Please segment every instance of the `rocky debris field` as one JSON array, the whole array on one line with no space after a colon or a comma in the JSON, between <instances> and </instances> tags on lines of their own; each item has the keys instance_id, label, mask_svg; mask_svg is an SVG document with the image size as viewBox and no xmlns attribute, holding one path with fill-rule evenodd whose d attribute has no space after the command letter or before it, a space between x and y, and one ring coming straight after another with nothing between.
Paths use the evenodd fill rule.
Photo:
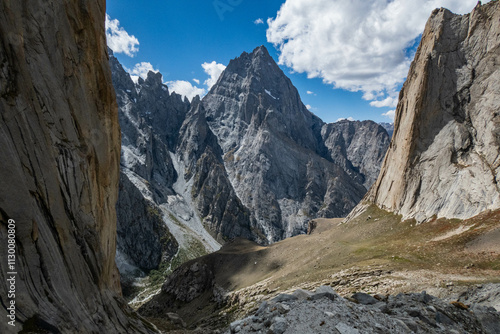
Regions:
<instances>
[{"instance_id":1,"label":"rocky debris field","mask_svg":"<svg viewBox=\"0 0 500 334\"><path fill-rule=\"evenodd\" d=\"M466 303L459 301L448 302L423 292L392 295L372 295L358 292L349 297L344 298L339 295L329 286L319 286L315 292L299 289L290 294L281 294L270 301L264 301L253 316L233 322L225 334L241 333L291 334L296 333L337 333L341 334L376 333L500 333L500 313L491 304L490 297L498 296L500 285L487 285L484 294L481 288L476 289L481 292L479 297L467 296Z\"/></svg>"}]
</instances>

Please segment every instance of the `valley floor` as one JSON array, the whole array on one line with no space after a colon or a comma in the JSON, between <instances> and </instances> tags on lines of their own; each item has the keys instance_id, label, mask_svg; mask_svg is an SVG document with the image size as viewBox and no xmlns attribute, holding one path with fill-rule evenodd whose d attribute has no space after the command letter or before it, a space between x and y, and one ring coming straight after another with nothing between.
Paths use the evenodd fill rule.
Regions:
<instances>
[{"instance_id":1,"label":"valley floor","mask_svg":"<svg viewBox=\"0 0 500 334\"><path fill-rule=\"evenodd\" d=\"M440 219L418 225L411 221L401 222L400 218L371 205L359 218L344 225L341 219L315 219L317 227L310 235L301 235L264 247L245 240L235 240L225 245L220 251L189 262L187 266L197 263L208 266L213 272L216 299L213 291L206 291L200 296L188 303L175 303L175 307L165 310L160 308L155 312L148 311L148 306L138 311L160 326L165 312L174 312L187 322L187 328L220 328L255 311L264 300L269 300L283 293L290 293L298 289L313 290L322 285L329 285L339 294L347 297L356 292L385 295L392 295L403 292L420 292L425 290L429 294L451 301L457 299L468 290L486 283L500 283L500 211L488 212L465 221ZM160 295L152 303L159 306L172 296ZM500 310L500 296L492 306Z\"/></svg>"}]
</instances>

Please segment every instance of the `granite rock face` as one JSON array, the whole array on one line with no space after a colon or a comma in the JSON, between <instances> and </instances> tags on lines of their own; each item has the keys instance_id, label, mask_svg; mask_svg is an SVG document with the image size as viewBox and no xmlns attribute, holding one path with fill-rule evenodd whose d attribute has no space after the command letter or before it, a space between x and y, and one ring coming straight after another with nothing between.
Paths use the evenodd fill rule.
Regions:
<instances>
[{"instance_id":1,"label":"granite rock face","mask_svg":"<svg viewBox=\"0 0 500 334\"><path fill-rule=\"evenodd\" d=\"M197 96L192 103L175 93L170 93L167 86L162 83L162 74L149 72L146 81L140 78L134 82L115 57L111 55L110 62L119 108L120 123L122 131L121 180L124 185L137 188L145 200L135 200L135 207L131 207L128 203L121 205L121 196L117 207L119 222L118 246L121 253L116 255L120 268L142 267L133 258L137 258L135 247L121 247L123 239L123 244L132 244L137 237L145 243L140 247L148 253L154 253L155 244L147 242L152 235L144 235L139 228L136 235L119 232L122 226L126 230L135 229L134 224L150 224L145 205L154 209L163 220L179 244L179 248L189 253L193 243L201 243L204 250L209 252L217 250L224 241L235 237L242 237L261 242L266 242L261 233L253 227L248 209L242 205L229 180L221 157L222 151L216 138L208 126L204 110ZM134 214L129 213L129 209L136 210ZM130 188L130 193L136 192Z\"/></svg>"},{"instance_id":2,"label":"granite rock face","mask_svg":"<svg viewBox=\"0 0 500 334\"><path fill-rule=\"evenodd\" d=\"M60 1L47 5L47 1L0 1L0 156L2 163L0 170L0 184L2 191L0 198L0 238L7 241L7 223L10 218L15 221L16 260L14 269L17 273L15 285L16 328L7 324L6 305L10 305L7 292L6 273L14 270L7 268L7 247L1 247L0 286L2 317L0 333L19 332L23 327L26 332L78 333L117 332L149 332L137 317L129 318L130 311L121 298L118 272L115 264L116 216L115 205L118 195L120 136L116 102L109 69L104 30L105 1L80 2Z\"/></svg>"},{"instance_id":3,"label":"granite rock face","mask_svg":"<svg viewBox=\"0 0 500 334\"><path fill-rule=\"evenodd\" d=\"M394 135L378 179L366 199L382 208L402 215L404 219L415 218L419 223L428 220L435 216L465 219L476 215L483 211L500 208L500 190L498 184L500 170L500 4L497 0L484 5L478 4L470 14L461 16L444 9L435 10L428 21L419 47L402 90L396 112Z\"/></svg>"},{"instance_id":4,"label":"granite rock face","mask_svg":"<svg viewBox=\"0 0 500 334\"><path fill-rule=\"evenodd\" d=\"M128 73L124 71L121 65L111 52L110 61L113 82L116 92L119 109L119 116L122 138L121 166L147 182L152 198L156 202L165 202L168 196L174 194L172 187L177 177L169 152L174 150L176 144L178 133L190 105L189 101L183 101L180 95L174 93L170 94L166 85L162 84L162 77L160 73L149 72L146 80L139 78L139 82L135 84Z\"/></svg>"},{"instance_id":5,"label":"granite rock face","mask_svg":"<svg viewBox=\"0 0 500 334\"><path fill-rule=\"evenodd\" d=\"M118 266L124 263L129 263L143 271L147 272L153 269L157 269L161 262L169 262L178 251L179 245L164 222L159 209L152 203L146 200L140 191L129 179L127 175L120 173L119 198L117 204L117 249L118 257L125 256L127 261L117 261ZM126 273L131 271L135 268L119 267L120 273Z\"/></svg>"},{"instance_id":6,"label":"granite rock face","mask_svg":"<svg viewBox=\"0 0 500 334\"><path fill-rule=\"evenodd\" d=\"M381 161L389 142L387 134L380 126L372 122L346 122L326 125L303 105L297 90L273 60L264 46L260 46L250 54L246 53L231 61L217 82L202 102L210 128L216 136L224 154L224 164L234 189L244 205L248 208L270 242L306 232L307 221L314 217L340 217L345 215L357 204L376 177Z\"/></svg>"},{"instance_id":7,"label":"granite rock face","mask_svg":"<svg viewBox=\"0 0 500 334\"><path fill-rule=\"evenodd\" d=\"M236 237L241 237L265 244L266 240L263 231L259 231L249 209L243 205L236 194L228 177L222 158L222 150L218 143L217 138L213 133L207 123L204 109L198 97L193 100L192 106L181 128L179 143L177 150L186 167L185 180L193 178L192 197L195 206L203 220L203 226L221 243Z\"/></svg>"},{"instance_id":8,"label":"granite rock face","mask_svg":"<svg viewBox=\"0 0 500 334\"><path fill-rule=\"evenodd\" d=\"M335 163L339 165L367 189L369 189L378 176L385 155L390 142L390 137L383 127L371 121L350 121L344 120L338 122L324 125L322 129L322 137L328 150L328 155Z\"/></svg>"}]
</instances>

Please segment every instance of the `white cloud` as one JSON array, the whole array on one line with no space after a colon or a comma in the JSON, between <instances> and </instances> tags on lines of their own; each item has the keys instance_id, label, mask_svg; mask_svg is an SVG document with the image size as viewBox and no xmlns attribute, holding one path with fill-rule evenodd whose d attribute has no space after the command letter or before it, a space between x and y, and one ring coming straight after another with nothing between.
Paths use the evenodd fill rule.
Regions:
<instances>
[{"instance_id":1,"label":"white cloud","mask_svg":"<svg viewBox=\"0 0 500 334\"><path fill-rule=\"evenodd\" d=\"M142 62L137 64L136 64L133 69L131 69L125 68L125 69L131 76L132 80L136 83L138 82L138 78L140 77L144 79L146 79L149 71L155 72L156 73L160 71L155 69L154 68L151 63L147 62Z\"/></svg>"},{"instance_id":2,"label":"white cloud","mask_svg":"<svg viewBox=\"0 0 500 334\"><path fill-rule=\"evenodd\" d=\"M383 107L391 107L395 108L397 106L398 100L399 99L395 98L389 96L383 100L377 100L370 102L370 104L371 106L380 108Z\"/></svg>"},{"instance_id":3,"label":"white cloud","mask_svg":"<svg viewBox=\"0 0 500 334\"><path fill-rule=\"evenodd\" d=\"M263 19L259 18L257 19L253 22L253 23L257 25L261 24L265 24L264 23Z\"/></svg>"},{"instance_id":4,"label":"white cloud","mask_svg":"<svg viewBox=\"0 0 500 334\"><path fill-rule=\"evenodd\" d=\"M382 116L386 116L387 117L393 121L394 121L395 115L395 110L390 110L387 112L382 114Z\"/></svg>"},{"instance_id":5,"label":"white cloud","mask_svg":"<svg viewBox=\"0 0 500 334\"><path fill-rule=\"evenodd\" d=\"M307 106L306 104L306 108L309 110L313 109L312 108L312 106L308 104Z\"/></svg>"},{"instance_id":6,"label":"white cloud","mask_svg":"<svg viewBox=\"0 0 500 334\"><path fill-rule=\"evenodd\" d=\"M345 120L351 121L355 121L356 120L352 117L347 117L349 118L340 118L335 121L337 122Z\"/></svg>"},{"instance_id":7,"label":"white cloud","mask_svg":"<svg viewBox=\"0 0 500 334\"><path fill-rule=\"evenodd\" d=\"M318 77L337 88L364 92L364 98L368 100L380 99L384 102L388 96L393 99L397 97L397 89L406 76L413 56L405 53L407 48L412 45L423 31L425 24L433 9L437 7L445 7L457 13L469 12L477 2L476 0L433 0L419 1L397 0L318 0L313 2L306 0L286 0L275 18L268 19L267 40L280 50L279 63L290 67L294 72L307 73L309 78Z\"/></svg>"},{"instance_id":8,"label":"white cloud","mask_svg":"<svg viewBox=\"0 0 500 334\"><path fill-rule=\"evenodd\" d=\"M310 95L317 95L315 93L311 91L307 91L307 94Z\"/></svg>"},{"instance_id":9,"label":"white cloud","mask_svg":"<svg viewBox=\"0 0 500 334\"><path fill-rule=\"evenodd\" d=\"M139 51L138 47L139 43L138 39L133 35L129 35L120 25L119 21L116 19L111 19L107 13L105 22L106 30L107 45L112 49L114 53L123 53L133 58L135 54Z\"/></svg>"},{"instance_id":10,"label":"white cloud","mask_svg":"<svg viewBox=\"0 0 500 334\"><path fill-rule=\"evenodd\" d=\"M166 83L169 88L171 92L175 92L186 97L191 101L196 95L200 95L200 97L204 96L206 94L206 90L192 85L190 82L181 80L176 80L178 81L171 81Z\"/></svg>"},{"instance_id":11,"label":"white cloud","mask_svg":"<svg viewBox=\"0 0 500 334\"><path fill-rule=\"evenodd\" d=\"M204 70L210 77L210 78L205 81L204 84L208 86L208 90L210 90L212 86L216 83L219 77L226 67L222 64L217 63L214 61L210 62L212 63L206 63L208 62L203 63L202 66Z\"/></svg>"},{"instance_id":12,"label":"white cloud","mask_svg":"<svg viewBox=\"0 0 500 334\"><path fill-rule=\"evenodd\" d=\"M191 79L197 84L200 84L200 80L193 78L195 79Z\"/></svg>"}]
</instances>

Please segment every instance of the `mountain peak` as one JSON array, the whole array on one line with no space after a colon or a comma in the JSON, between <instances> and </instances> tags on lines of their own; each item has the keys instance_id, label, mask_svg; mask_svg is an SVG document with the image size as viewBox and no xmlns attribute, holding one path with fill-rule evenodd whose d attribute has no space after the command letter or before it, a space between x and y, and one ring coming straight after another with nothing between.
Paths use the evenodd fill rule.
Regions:
<instances>
[{"instance_id":1,"label":"mountain peak","mask_svg":"<svg viewBox=\"0 0 500 334\"><path fill-rule=\"evenodd\" d=\"M162 74L159 72L157 72L149 71L147 75L146 82L146 83L150 84L161 85L162 83Z\"/></svg>"},{"instance_id":2,"label":"mountain peak","mask_svg":"<svg viewBox=\"0 0 500 334\"><path fill-rule=\"evenodd\" d=\"M231 75L236 73L243 77L246 77L253 73L261 77L266 77L275 76L284 77L284 74L270 55L265 46L261 45L253 50L252 53L243 52L239 57L231 60L227 67L225 72Z\"/></svg>"},{"instance_id":3,"label":"mountain peak","mask_svg":"<svg viewBox=\"0 0 500 334\"><path fill-rule=\"evenodd\" d=\"M255 57L268 57L272 59L267 49L264 45L260 45L262 46L257 47L253 50L252 55Z\"/></svg>"}]
</instances>

